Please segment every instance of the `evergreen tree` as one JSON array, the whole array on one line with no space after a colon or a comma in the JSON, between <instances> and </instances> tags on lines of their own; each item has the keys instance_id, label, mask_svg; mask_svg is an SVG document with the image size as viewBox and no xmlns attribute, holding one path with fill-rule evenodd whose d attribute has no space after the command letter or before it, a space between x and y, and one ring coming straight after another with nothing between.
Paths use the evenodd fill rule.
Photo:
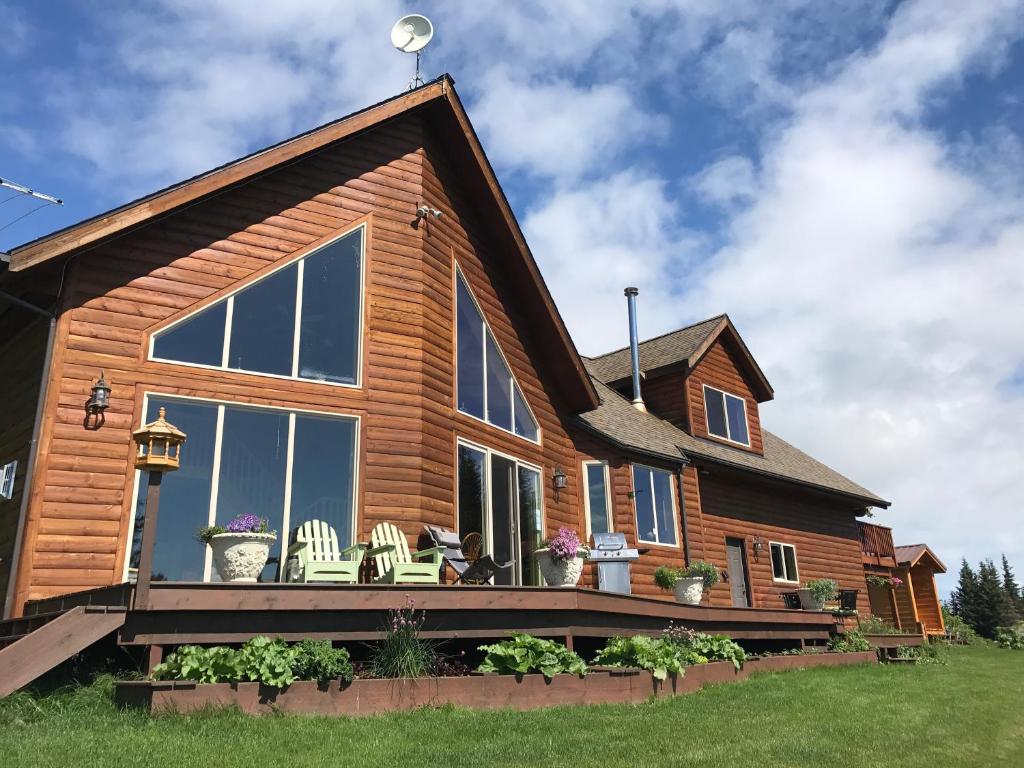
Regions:
<instances>
[{"instance_id":1,"label":"evergreen tree","mask_svg":"<svg viewBox=\"0 0 1024 768\"><path fill-rule=\"evenodd\" d=\"M992 559L979 563L973 603L969 615L963 616L981 636L994 639L997 627L1013 624L1014 612Z\"/></svg>"},{"instance_id":2,"label":"evergreen tree","mask_svg":"<svg viewBox=\"0 0 1024 768\"><path fill-rule=\"evenodd\" d=\"M1024 605L1022 593L1020 588L1016 582L1013 571L1004 553L1002 556L1002 580L1003 588L1014 611L1016 618L1024 618Z\"/></svg>"},{"instance_id":3,"label":"evergreen tree","mask_svg":"<svg viewBox=\"0 0 1024 768\"><path fill-rule=\"evenodd\" d=\"M962 559L958 585L952 592L950 602L950 608L953 613L961 618L973 627L973 610L976 603L977 585L977 578L966 559Z\"/></svg>"}]
</instances>

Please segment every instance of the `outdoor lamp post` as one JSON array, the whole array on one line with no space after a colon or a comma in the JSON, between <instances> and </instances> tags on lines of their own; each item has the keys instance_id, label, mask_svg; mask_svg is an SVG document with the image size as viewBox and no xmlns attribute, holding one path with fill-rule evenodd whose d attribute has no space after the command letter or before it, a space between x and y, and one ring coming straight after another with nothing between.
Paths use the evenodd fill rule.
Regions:
<instances>
[{"instance_id":1,"label":"outdoor lamp post","mask_svg":"<svg viewBox=\"0 0 1024 768\"><path fill-rule=\"evenodd\" d=\"M135 467L146 472L148 477L146 503L139 566L136 584L134 608L148 608L160 492L163 473L179 469L181 448L187 436L165 420L166 410L161 406L156 420L135 431L132 436L137 445Z\"/></svg>"}]
</instances>

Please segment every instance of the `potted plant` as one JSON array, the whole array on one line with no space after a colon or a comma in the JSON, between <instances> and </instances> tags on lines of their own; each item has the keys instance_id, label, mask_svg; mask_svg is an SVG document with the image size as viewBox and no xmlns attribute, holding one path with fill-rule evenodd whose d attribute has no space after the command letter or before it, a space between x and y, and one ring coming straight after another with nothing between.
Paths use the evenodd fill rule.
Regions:
<instances>
[{"instance_id":1,"label":"potted plant","mask_svg":"<svg viewBox=\"0 0 1024 768\"><path fill-rule=\"evenodd\" d=\"M869 575L866 578L867 585L874 586L884 589L895 589L902 585L903 581L898 577L893 576Z\"/></svg>"},{"instance_id":2,"label":"potted plant","mask_svg":"<svg viewBox=\"0 0 1024 768\"><path fill-rule=\"evenodd\" d=\"M803 610L820 611L824 609L825 602L834 599L838 591L839 586L836 580L828 578L809 580L798 592Z\"/></svg>"},{"instance_id":3,"label":"potted plant","mask_svg":"<svg viewBox=\"0 0 1024 768\"><path fill-rule=\"evenodd\" d=\"M557 535L549 541L547 545L535 551L536 558L546 583L554 587L571 587L576 585L581 578L584 561L590 554L589 548L582 543L575 531L565 528L560 528Z\"/></svg>"},{"instance_id":4,"label":"potted plant","mask_svg":"<svg viewBox=\"0 0 1024 768\"><path fill-rule=\"evenodd\" d=\"M719 573L713 564L700 560L695 560L688 567L677 568L661 566L655 570L654 577L655 584L666 591L670 590L674 592L675 598L678 602L693 605L699 605L705 591L719 582Z\"/></svg>"},{"instance_id":5,"label":"potted plant","mask_svg":"<svg viewBox=\"0 0 1024 768\"><path fill-rule=\"evenodd\" d=\"M237 516L224 527L217 525L200 528L197 536L198 540L212 548L215 566L222 581L229 582L255 582L265 566L269 557L270 547L277 540L276 532L268 531L268 521L255 515L246 514Z\"/></svg>"}]
</instances>

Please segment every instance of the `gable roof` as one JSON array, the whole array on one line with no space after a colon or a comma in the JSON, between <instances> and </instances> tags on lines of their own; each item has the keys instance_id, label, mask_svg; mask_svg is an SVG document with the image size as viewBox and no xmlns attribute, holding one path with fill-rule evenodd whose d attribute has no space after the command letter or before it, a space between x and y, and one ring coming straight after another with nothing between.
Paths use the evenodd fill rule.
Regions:
<instances>
[{"instance_id":1,"label":"gable roof","mask_svg":"<svg viewBox=\"0 0 1024 768\"><path fill-rule=\"evenodd\" d=\"M887 507L890 503L766 430L763 430L764 455L760 455L689 435L683 430L651 413L634 408L628 400L595 377L595 385L602 401L599 407L578 417L579 424L623 450L655 457L670 463L679 463L703 460L820 490L840 494L868 506ZM593 361L587 361L588 368L593 368Z\"/></svg>"},{"instance_id":2,"label":"gable roof","mask_svg":"<svg viewBox=\"0 0 1024 768\"><path fill-rule=\"evenodd\" d=\"M894 547L896 560L899 565L913 568L926 554L933 562L938 573L946 573L946 567L926 544L916 544L912 545L900 545Z\"/></svg>"},{"instance_id":3,"label":"gable roof","mask_svg":"<svg viewBox=\"0 0 1024 768\"><path fill-rule=\"evenodd\" d=\"M246 181L312 155L334 144L415 111L445 136L444 148L451 154L462 181L471 187L479 211L511 258L504 258L519 289L531 291L540 301L545 311L530 313L546 340L540 347L566 398L566 404L578 411L595 407L600 402L589 375L547 288L523 234L454 87L454 80L447 73L424 85L121 206L10 250L9 271L19 272L61 257L82 252Z\"/></svg>"},{"instance_id":4,"label":"gable roof","mask_svg":"<svg viewBox=\"0 0 1024 768\"><path fill-rule=\"evenodd\" d=\"M773 399L773 388L749 351L727 314L723 314L641 342L638 347L641 372L646 376L660 369L683 363L690 369L696 366L706 352L724 334L733 341L739 353L741 365L745 368L755 386L755 393L761 402ZM630 378L632 372L629 346L587 360L588 368L595 377L607 384L613 384Z\"/></svg>"}]
</instances>

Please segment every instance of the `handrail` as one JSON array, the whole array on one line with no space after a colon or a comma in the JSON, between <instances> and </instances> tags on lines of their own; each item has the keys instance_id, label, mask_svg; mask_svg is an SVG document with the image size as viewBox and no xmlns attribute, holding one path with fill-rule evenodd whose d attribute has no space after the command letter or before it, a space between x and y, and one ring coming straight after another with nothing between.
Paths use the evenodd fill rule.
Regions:
<instances>
[{"instance_id":1,"label":"handrail","mask_svg":"<svg viewBox=\"0 0 1024 768\"><path fill-rule=\"evenodd\" d=\"M891 529L859 521L859 534L862 551L865 555L876 557L895 557L895 552Z\"/></svg>"}]
</instances>

